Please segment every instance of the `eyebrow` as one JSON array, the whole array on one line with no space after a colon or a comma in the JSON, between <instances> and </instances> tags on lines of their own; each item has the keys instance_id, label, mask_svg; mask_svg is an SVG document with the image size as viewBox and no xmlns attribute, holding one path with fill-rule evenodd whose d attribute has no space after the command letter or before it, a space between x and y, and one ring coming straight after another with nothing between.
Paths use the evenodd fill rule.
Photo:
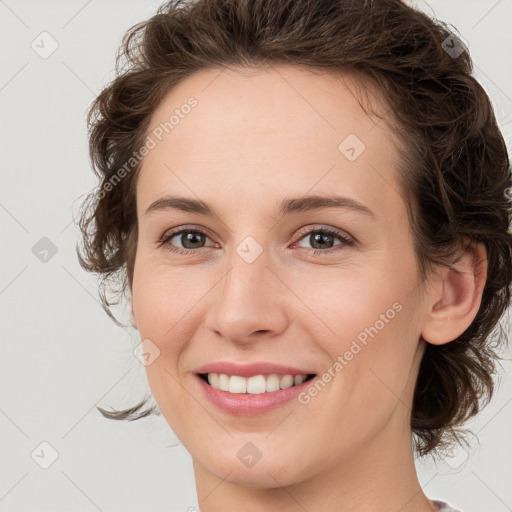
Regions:
<instances>
[{"instance_id":1,"label":"eyebrow","mask_svg":"<svg viewBox=\"0 0 512 512\"><path fill-rule=\"evenodd\" d=\"M325 208L337 208L354 210L375 218L377 216L367 206L351 198L337 195L324 196L316 195L312 195L296 198L289 198L282 201L277 211L278 216L281 216L293 213L312 211ZM202 201L185 197L171 196L166 196L153 202L147 209L144 215L158 210L175 209L186 212L209 216L220 217L214 209Z\"/></svg>"}]
</instances>

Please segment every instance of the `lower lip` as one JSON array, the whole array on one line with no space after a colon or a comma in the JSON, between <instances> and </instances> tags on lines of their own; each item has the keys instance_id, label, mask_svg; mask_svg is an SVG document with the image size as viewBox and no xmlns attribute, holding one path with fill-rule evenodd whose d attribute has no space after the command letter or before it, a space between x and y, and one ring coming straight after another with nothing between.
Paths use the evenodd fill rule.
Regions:
<instances>
[{"instance_id":1,"label":"lower lip","mask_svg":"<svg viewBox=\"0 0 512 512\"><path fill-rule=\"evenodd\" d=\"M237 394L224 391L214 388L208 384L200 377L196 374L195 376L199 382L201 388L207 399L224 412L234 415L241 416L253 416L271 411L296 398L306 387L310 385L314 378L297 385L284 389L273 392L269 392L258 394L241 393Z\"/></svg>"}]
</instances>

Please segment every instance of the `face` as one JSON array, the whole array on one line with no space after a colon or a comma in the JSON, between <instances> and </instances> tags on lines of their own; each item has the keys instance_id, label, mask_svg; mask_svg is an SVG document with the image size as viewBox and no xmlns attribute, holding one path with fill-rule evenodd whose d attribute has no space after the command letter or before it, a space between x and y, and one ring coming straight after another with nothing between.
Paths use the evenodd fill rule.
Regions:
<instances>
[{"instance_id":1,"label":"face","mask_svg":"<svg viewBox=\"0 0 512 512\"><path fill-rule=\"evenodd\" d=\"M234 483L273 487L300 482L340 467L374 449L410 445L409 428L410 403L423 347L418 342L421 331L419 277L405 203L399 193L397 141L387 123L366 115L352 89L342 78L283 65L272 69L236 71L203 70L175 86L155 112L148 134L155 143L145 158L137 182L138 241L132 289L133 317L142 338L156 351L146 369L150 388L167 422L202 471ZM216 389L199 377L199 373L224 373L227 377L209 376L213 384L229 390ZM316 375L290 388L289 375ZM171 201L171 196L207 205L212 213L184 201ZM382 113L387 112L375 91L370 97ZM262 394L252 391L271 390L277 383L284 388ZM250 393L236 393L249 384ZM323 201L311 201L310 196L319 196ZM326 201L336 195L338 203Z\"/></svg>"}]
</instances>

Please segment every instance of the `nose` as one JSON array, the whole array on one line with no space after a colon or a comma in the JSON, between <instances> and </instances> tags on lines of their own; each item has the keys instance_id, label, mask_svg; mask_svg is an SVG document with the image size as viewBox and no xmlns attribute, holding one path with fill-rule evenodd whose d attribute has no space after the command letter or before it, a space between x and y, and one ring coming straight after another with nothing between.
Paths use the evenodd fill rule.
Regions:
<instances>
[{"instance_id":1,"label":"nose","mask_svg":"<svg viewBox=\"0 0 512 512\"><path fill-rule=\"evenodd\" d=\"M286 330L288 324L287 313L287 289L282 280L277 277L277 270L270 267L269 260L265 251L254 261L249 263L234 250L224 276L212 292L210 305L205 322L206 327L217 335L236 344L243 345L250 344L258 340L274 338Z\"/></svg>"}]
</instances>

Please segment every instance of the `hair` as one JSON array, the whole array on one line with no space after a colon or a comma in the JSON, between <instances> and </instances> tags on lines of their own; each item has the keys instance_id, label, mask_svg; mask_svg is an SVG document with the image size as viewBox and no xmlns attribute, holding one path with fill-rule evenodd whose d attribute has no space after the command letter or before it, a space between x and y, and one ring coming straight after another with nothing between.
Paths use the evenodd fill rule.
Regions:
<instances>
[{"instance_id":1,"label":"hair","mask_svg":"<svg viewBox=\"0 0 512 512\"><path fill-rule=\"evenodd\" d=\"M509 231L512 209L510 197L511 171L506 145L498 126L489 97L472 74L472 59L460 40L445 24L397 0L211 0L185 1L175 0L162 5L153 17L128 29L116 57L116 78L95 98L88 113L90 157L100 184L83 202L79 223L83 245L77 247L79 262L85 270L98 274L100 295L104 308L113 319L110 306L118 303L132 283L137 238L136 183L140 162L133 163L133 156L144 144L152 114L174 86L199 70L259 67L282 63L354 77L374 83L389 107L403 145L399 167L400 184L414 237L414 251L423 279L438 265L452 268L458 248L480 242L486 247L488 268L480 307L471 325L452 342L439 346L427 343L416 384L411 415L414 448L421 456L462 442L466 432L461 426L487 404L493 395L496 364L504 337L499 320L509 305L512 276L512 235ZM133 420L155 413L155 407L142 411L147 399L127 410L110 412L97 407L107 418ZM447 51L454 46L463 52L457 55ZM134 170L125 170L129 160Z\"/></svg>"}]
</instances>

